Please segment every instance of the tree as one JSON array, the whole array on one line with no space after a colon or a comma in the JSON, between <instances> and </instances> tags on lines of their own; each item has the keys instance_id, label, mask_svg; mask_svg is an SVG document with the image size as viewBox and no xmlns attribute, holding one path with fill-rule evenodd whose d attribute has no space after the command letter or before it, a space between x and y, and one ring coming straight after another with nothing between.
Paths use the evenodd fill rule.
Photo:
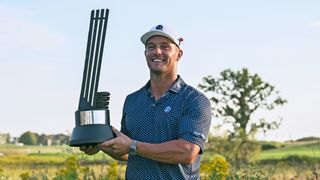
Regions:
<instances>
[{"instance_id":1,"label":"tree","mask_svg":"<svg viewBox=\"0 0 320 180\"><path fill-rule=\"evenodd\" d=\"M276 106L280 106L286 103L287 101L279 96L279 92L275 90L274 86L262 80L257 74L251 75L245 67L241 71L232 71L230 68L225 70L220 73L221 77L215 78L208 76L203 78L203 83L198 86L209 94L212 104L213 116L223 120L224 124L228 124L232 127L229 131L228 138L238 144L234 150L236 154L236 151L240 151L242 147L244 147L249 137L254 137L255 133L260 130L264 132L272 129L276 129L280 126L280 121L275 121L269 122L264 119L266 118L261 118L257 121L252 120L252 115L259 110L273 110ZM239 153L234 156L241 156L241 154Z\"/></svg>"},{"instance_id":2,"label":"tree","mask_svg":"<svg viewBox=\"0 0 320 180\"><path fill-rule=\"evenodd\" d=\"M59 134L52 135L52 140L54 145L68 144L69 140L69 136L68 136L64 134L61 133Z\"/></svg>"},{"instance_id":3,"label":"tree","mask_svg":"<svg viewBox=\"0 0 320 180\"><path fill-rule=\"evenodd\" d=\"M30 132L32 131L28 131L24 133L19 137L19 142L20 142L27 145L37 145L38 143L38 134L34 133Z\"/></svg>"},{"instance_id":4,"label":"tree","mask_svg":"<svg viewBox=\"0 0 320 180\"><path fill-rule=\"evenodd\" d=\"M46 134L42 134L38 136L38 141L39 145L48 145L48 138Z\"/></svg>"}]
</instances>

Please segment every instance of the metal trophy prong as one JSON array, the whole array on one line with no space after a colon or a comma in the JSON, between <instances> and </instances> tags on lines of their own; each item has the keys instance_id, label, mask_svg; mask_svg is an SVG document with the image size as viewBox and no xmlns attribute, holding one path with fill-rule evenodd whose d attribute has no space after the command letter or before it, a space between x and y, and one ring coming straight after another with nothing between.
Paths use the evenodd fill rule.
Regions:
<instances>
[{"instance_id":1,"label":"metal trophy prong","mask_svg":"<svg viewBox=\"0 0 320 180\"><path fill-rule=\"evenodd\" d=\"M110 139L114 137L110 123L109 108L108 108L110 96L109 92L97 92L98 88L103 51L106 33L109 10L107 9L102 9L100 10L92 10L91 13L87 45L83 75L81 90L78 109L75 113L75 123L76 127L74 127L70 138L69 145L78 147L82 146L95 145Z\"/></svg>"}]
</instances>

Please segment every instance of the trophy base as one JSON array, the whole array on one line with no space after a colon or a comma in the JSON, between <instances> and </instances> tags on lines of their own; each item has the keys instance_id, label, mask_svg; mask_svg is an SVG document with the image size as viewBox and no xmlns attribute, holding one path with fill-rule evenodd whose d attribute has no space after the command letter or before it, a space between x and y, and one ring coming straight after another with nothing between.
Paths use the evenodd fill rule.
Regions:
<instances>
[{"instance_id":1,"label":"trophy base","mask_svg":"<svg viewBox=\"0 0 320 180\"><path fill-rule=\"evenodd\" d=\"M70 138L69 145L70 146L76 147L85 146L94 146L98 144L106 141L115 137L112 130L111 126L104 124L92 124L90 125L76 126L73 130Z\"/></svg>"}]
</instances>

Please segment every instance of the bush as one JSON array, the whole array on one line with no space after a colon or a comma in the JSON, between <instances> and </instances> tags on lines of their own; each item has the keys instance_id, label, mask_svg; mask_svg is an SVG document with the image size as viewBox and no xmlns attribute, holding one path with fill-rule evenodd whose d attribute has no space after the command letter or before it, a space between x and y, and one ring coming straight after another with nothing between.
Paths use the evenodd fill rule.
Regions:
<instances>
[{"instance_id":1,"label":"bush","mask_svg":"<svg viewBox=\"0 0 320 180\"><path fill-rule=\"evenodd\" d=\"M2 173L4 173L4 171L1 167L0 170L0 180L3 180L10 179Z\"/></svg>"},{"instance_id":2,"label":"bush","mask_svg":"<svg viewBox=\"0 0 320 180\"><path fill-rule=\"evenodd\" d=\"M118 169L119 171L118 165L118 161L113 161L110 165L109 169L108 167L108 172L106 176L105 175L106 179L115 179L113 180L119 179L119 173Z\"/></svg>"},{"instance_id":3,"label":"bush","mask_svg":"<svg viewBox=\"0 0 320 180\"><path fill-rule=\"evenodd\" d=\"M270 179L273 174L274 174L274 170L270 169L262 168L260 166L256 165L252 165L244 164L240 167L233 166L233 167L229 164L223 156L215 155L210 161L202 162L201 165L201 175L202 173L201 179L210 180L236 180L240 179L251 180L265 180Z\"/></svg>"},{"instance_id":4,"label":"bush","mask_svg":"<svg viewBox=\"0 0 320 180\"><path fill-rule=\"evenodd\" d=\"M211 160L207 162L203 162L201 165L201 171L205 174L205 178L209 178L211 180L215 180L217 179L222 180L226 179L229 174L230 165L223 156L220 156L216 155Z\"/></svg>"},{"instance_id":5,"label":"bush","mask_svg":"<svg viewBox=\"0 0 320 180\"><path fill-rule=\"evenodd\" d=\"M311 158L307 156L306 156L291 155L287 157L282 159L281 161L287 162L289 164L296 165L296 164L300 165L305 164L311 164L312 162L312 158Z\"/></svg>"},{"instance_id":6,"label":"bush","mask_svg":"<svg viewBox=\"0 0 320 180\"><path fill-rule=\"evenodd\" d=\"M67 158L65 165L65 167L61 169L56 173L56 178L55 176L54 180L74 179L79 179L78 174L79 174L80 164L74 155L71 157Z\"/></svg>"},{"instance_id":7,"label":"bush","mask_svg":"<svg viewBox=\"0 0 320 180\"><path fill-rule=\"evenodd\" d=\"M275 144L271 143L262 143L261 146L261 150L267 150L276 149L277 147Z\"/></svg>"},{"instance_id":8,"label":"bush","mask_svg":"<svg viewBox=\"0 0 320 180\"><path fill-rule=\"evenodd\" d=\"M225 157L228 161L234 165L237 164L246 163L251 162L254 158L255 156L259 154L261 150L261 146L260 145L257 141L240 139L241 138L234 138L231 140L227 138L215 137L210 137L209 142L206 146L207 151L212 151Z\"/></svg>"},{"instance_id":9,"label":"bush","mask_svg":"<svg viewBox=\"0 0 320 180\"><path fill-rule=\"evenodd\" d=\"M256 166L248 165L250 166L245 166L240 168L232 169L231 171L231 175L226 179L231 180L236 180L240 179L251 180L269 180L274 172L269 169L259 168L261 167L254 165Z\"/></svg>"}]
</instances>

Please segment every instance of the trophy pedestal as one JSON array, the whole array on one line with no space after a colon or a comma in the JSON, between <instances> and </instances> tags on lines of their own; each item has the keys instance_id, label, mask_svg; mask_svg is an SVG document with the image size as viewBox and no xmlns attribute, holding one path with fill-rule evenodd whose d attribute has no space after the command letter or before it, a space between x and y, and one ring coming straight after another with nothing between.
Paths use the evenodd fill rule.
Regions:
<instances>
[{"instance_id":1,"label":"trophy pedestal","mask_svg":"<svg viewBox=\"0 0 320 180\"><path fill-rule=\"evenodd\" d=\"M93 124L91 125L86 125L74 127L70 139L69 145L74 147L87 146L94 146L98 144L106 141L113 138L114 137L113 132L111 126L104 124Z\"/></svg>"},{"instance_id":2,"label":"trophy pedestal","mask_svg":"<svg viewBox=\"0 0 320 180\"><path fill-rule=\"evenodd\" d=\"M97 110L93 110L77 111L75 113L76 123L76 127L74 127L70 138L69 145L74 147L87 146L93 146L106 141L115 137L111 128L109 118L109 110L105 109L101 109Z\"/></svg>"}]
</instances>

